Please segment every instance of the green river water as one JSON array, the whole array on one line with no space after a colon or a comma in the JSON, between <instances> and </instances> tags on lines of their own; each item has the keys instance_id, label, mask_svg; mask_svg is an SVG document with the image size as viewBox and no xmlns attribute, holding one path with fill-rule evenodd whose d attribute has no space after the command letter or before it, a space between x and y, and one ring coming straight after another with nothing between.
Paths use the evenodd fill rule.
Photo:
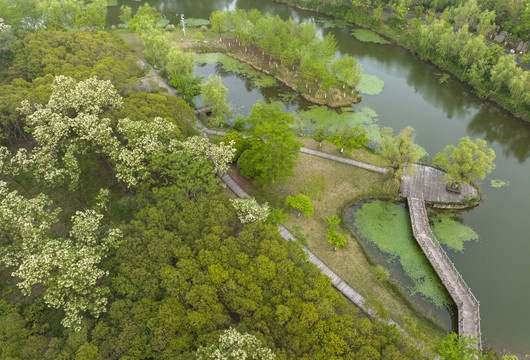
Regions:
<instances>
[{"instance_id":1,"label":"green river water","mask_svg":"<svg viewBox=\"0 0 530 360\"><path fill-rule=\"evenodd\" d=\"M351 28L325 28L320 20L325 18L317 14L298 10L266 0L180 0L148 0L149 5L156 7L171 23L178 24L181 12L188 18L207 18L212 11L239 8L255 8L285 18L290 17L299 22L315 22L321 34L334 33L339 45L338 55L345 54L354 55L366 74L374 75L385 82L380 95L364 95L361 103L355 106L359 113L364 112L370 114L370 121L381 126L389 126L398 131L410 124L416 131L416 142L432 155L442 151L447 144L457 144L460 137L484 138L496 153L496 170L482 182L484 200L477 208L459 213L463 223L478 232L481 240L466 243L463 253L448 250L449 256L455 264L481 304L483 342L487 346L510 351L521 355L530 354L530 239L529 231L530 199L530 124L518 120L498 107L475 96L469 87L451 79L442 85L439 81L441 70L418 59L403 49L392 45L360 42L351 35ZM282 86L258 89L249 80L226 71L216 64L197 66L196 75L220 74L229 90L229 100L235 109L234 113L245 113L258 100L281 100L286 102L285 111L306 110L310 105ZM439 320L444 327L451 327L448 313L414 298L414 302L427 313ZM119 5L125 4L135 9L142 3L127 0L120 0L118 6L109 8L109 24L118 24ZM406 286L406 280L399 272L399 266L391 264L392 277ZM510 184L501 188L493 188L490 183L495 178ZM369 252L377 261L385 262L385 257L372 248Z\"/></svg>"}]
</instances>

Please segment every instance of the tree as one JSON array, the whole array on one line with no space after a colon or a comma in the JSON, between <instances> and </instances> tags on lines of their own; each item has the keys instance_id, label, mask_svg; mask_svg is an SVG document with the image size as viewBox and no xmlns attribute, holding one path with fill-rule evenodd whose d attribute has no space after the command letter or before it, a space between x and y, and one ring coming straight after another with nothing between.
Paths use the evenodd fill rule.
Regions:
<instances>
[{"instance_id":1,"label":"tree","mask_svg":"<svg viewBox=\"0 0 530 360\"><path fill-rule=\"evenodd\" d=\"M212 114L216 119L217 124L224 124L227 118L231 116L230 108L226 103L226 99L228 90L222 83L221 77L217 76L213 77L210 75L207 82L202 85L202 89L203 99L204 106L210 108L212 112Z\"/></svg>"},{"instance_id":2,"label":"tree","mask_svg":"<svg viewBox=\"0 0 530 360\"><path fill-rule=\"evenodd\" d=\"M319 143L319 149L322 145L322 142L329 138L329 134L326 131L324 126L319 126L316 131L312 134L312 138Z\"/></svg>"},{"instance_id":3,"label":"tree","mask_svg":"<svg viewBox=\"0 0 530 360\"><path fill-rule=\"evenodd\" d=\"M331 217L325 217L327 225L330 230L337 230L339 227L341 220L336 214Z\"/></svg>"},{"instance_id":4,"label":"tree","mask_svg":"<svg viewBox=\"0 0 530 360\"><path fill-rule=\"evenodd\" d=\"M466 183L473 183L478 179L484 179L485 175L491 172L495 167L493 161L495 158L495 152L491 149L486 147L486 140L478 139L474 142L467 137L460 139L458 147L452 145L445 147L444 152L436 155L433 159L433 164L440 166L447 171L445 178L447 182L451 184Z\"/></svg>"},{"instance_id":5,"label":"tree","mask_svg":"<svg viewBox=\"0 0 530 360\"><path fill-rule=\"evenodd\" d=\"M397 179L399 180L405 175L415 170L413 165L420 159L421 153L414 143L415 134L413 128L409 126L400 131L400 133L394 137L392 128L384 127L381 131L381 143L379 144L381 156L385 166L389 166L391 171L393 180Z\"/></svg>"},{"instance_id":6,"label":"tree","mask_svg":"<svg viewBox=\"0 0 530 360\"><path fill-rule=\"evenodd\" d=\"M183 51L179 48L177 44L173 44L168 51L166 56L165 67L165 71L170 78L180 75L188 78L192 78L195 67L196 55L192 52Z\"/></svg>"},{"instance_id":7,"label":"tree","mask_svg":"<svg viewBox=\"0 0 530 360\"><path fill-rule=\"evenodd\" d=\"M353 89L356 87L360 80L362 75L362 69L360 65L356 62L355 58L347 55L340 58L333 61L331 65L332 70L339 81L341 81Z\"/></svg>"},{"instance_id":8,"label":"tree","mask_svg":"<svg viewBox=\"0 0 530 360\"><path fill-rule=\"evenodd\" d=\"M119 229L105 229L101 223L103 216L94 210L78 211L72 218L72 225L67 238L55 238L51 236L51 229L58 221L59 209L50 209L52 202L42 194L32 199L27 199L21 196L15 191L9 191L6 183L0 181L0 239L7 244L0 250L0 263L6 266L15 268L12 275L18 279L17 285L25 296L30 296L34 287L39 286L44 288L44 301L50 307L64 310L65 316L61 322L65 327L79 328L83 314L86 310L96 317L105 310L108 289L97 284L108 273L97 267L110 249L115 247L122 235Z\"/></svg>"},{"instance_id":9,"label":"tree","mask_svg":"<svg viewBox=\"0 0 530 360\"><path fill-rule=\"evenodd\" d=\"M346 238L341 234L332 229L328 229L328 233L327 238L328 242L332 244L336 250L337 246L338 247L340 248L345 246L346 244Z\"/></svg>"},{"instance_id":10,"label":"tree","mask_svg":"<svg viewBox=\"0 0 530 360\"><path fill-rule=\"evenodd\" d=\"M296 196L288 196L285 201L286 205L298 210L297 218L302 214L305 216L310 216L313 212L314 206L311 202L309 196L301 194L297 194Z\"/></svg>"},{"instance_id":11,"label":"tree","mask_svg":"<svg viewBox=\"0 0 530 360\"><path fill-rule=\"evenodd\" d=\"M219 342L205 347L200 347L197 351L197 360L216 360L220 359L233 360L249 360L253 359L258 360L273 360L277 358L271 350L263 346L261 342L255 336L248 334L242 334L232 328L228 328L219 338Z\"/></svg>"},{"instance_id":12,"label":"tree","mask_svg":"<svg viewBox=\"0 0 530 360\"><path fill-rule=\"evenodd\" d=\"M210 14L209 20L213 31L220 34L225 32L227 29L227 24L228 26L226 13L221 11L215 11Z\"/></svg>"},{"instance_id":13,"label":"tree","mask_svg":"<svg viewBox=\"0 0 530 360\"><path fill-rule=\"evenodd\" d=\"M101 28L105 26L105 24L107 13L107 0L93 0L92 2L86 5L84 11L80 12L76 17L76 25L81 28L83 27L96 28Z\"/></svg>"},{"instance_id":14,"label":"tree","mask_svg":"<svg viewBox=\"0 0 530 360\"><path fill-rule=\"evenodd\" d=\"M250 135L250 149L244 151L237 163L242 174L247 177L254 177L259 184L266 186L273 186L278 185L278 182L285 182L287 178L293 175L293 169L296 163L299 150L302 145L296 138L291 127L295 120L292 114L282 112L281 103L266 104L261 101L254 105L247 120L251 125L248 130Z\"/></svg>"},{"instance_id":15,"label":"tree","mask_svg":"<svg viewBox=\"0 0 530 360\"><path fill-rule=\"evenodd\" d=\"M258 221L262 222L266 220L270 213L270 208L267 203L260 205L257 202L255 198L245 198L243 199L231 199L230 201L235 209L237 213L239 219L242 224L250 223Z\"/></svg>"},{"instance_id":16,"label":"tree","mask_svg":"<svg viewBox=\"0 0 530 360\"><path fill-rule=\"evenodd\" d=\"M477 347L476 344L477 339L474 339L466 336L460 337L454 332L448 334L442 339L436 341L435 347L436 355L438 355L445 360L475 360L473 359L485 360L486 358Z\"/></svg>"},{"instance_id":17,"label":"tree","mask_svg":"<svg viewBox=\"0 0 530 360\"><path fill-rule=\"evenodd\" d=\"M355 149L361 148L369 142L368 138L366 136L366 131L358 126L353 129L347 126L347 127L337 130L329 139L330 142L341 149L341 154L344 150L349 151Z\"/></svg>"},{"instance_id":18,"label":"tree","mask_svg":"<svg viewBox=\"0 0 530 360\"><path fill-rule=\"evenodd\" d=\"M131 19L132 15L132 11L131 7L124 5L123 4L120 8L120 13L119 18L121 23L125 24L129 22Z\"/></svg>"}]
</instances>

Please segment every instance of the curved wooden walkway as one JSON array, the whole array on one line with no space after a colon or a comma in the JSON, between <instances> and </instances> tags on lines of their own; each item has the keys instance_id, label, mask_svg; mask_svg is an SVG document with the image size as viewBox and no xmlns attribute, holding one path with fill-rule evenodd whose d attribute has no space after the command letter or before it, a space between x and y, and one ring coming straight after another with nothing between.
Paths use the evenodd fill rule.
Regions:
<instances>
[{"instance_id":1,"label":"curved wooden walkway","mask_svg":"<svg viewBox=\"0 0 530 360\"><path fill-rule=\"evenodd\" d=\"M477 338L477 348L482 349L481 338L479 303L456 268L431 232L426 211L425 200L450 203L463 201L467 197L475 197L479 194L476 189L469 185L462 185L462 192L458 194L449 192L446 190L442 172L433 168L417 165L418 174L406 176L402 182L400 191L401 195L406 196L408 204L413 233L416 240L452 298L458 309L458 331L460 336L469 336Z\"/></svg>"}]
</instances>

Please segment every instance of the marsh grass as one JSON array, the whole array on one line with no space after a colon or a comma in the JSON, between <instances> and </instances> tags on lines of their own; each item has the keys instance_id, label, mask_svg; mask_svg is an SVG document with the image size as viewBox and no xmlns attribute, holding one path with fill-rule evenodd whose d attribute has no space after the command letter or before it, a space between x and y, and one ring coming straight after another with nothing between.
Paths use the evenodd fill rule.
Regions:
<instances>
[{"instance_id":1,"label":"marsh grass","mask_svg":"<svg viewBox=\"0 0 530 360\"><path fill-rule=\"evenodd\" d=\"M386 40L376 33L370 30L366 29L353 29L351 33L358 40L362 42L367 42L379 44L390 44L390 42Z\"/></svg>"}]
</instances>

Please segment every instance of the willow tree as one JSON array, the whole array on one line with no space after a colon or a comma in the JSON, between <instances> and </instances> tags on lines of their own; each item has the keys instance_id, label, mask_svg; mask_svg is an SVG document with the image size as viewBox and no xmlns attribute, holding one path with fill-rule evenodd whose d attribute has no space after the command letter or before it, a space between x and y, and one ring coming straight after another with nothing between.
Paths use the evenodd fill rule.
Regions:
<instances>
[{"instance_id":1,"label":"willow tree","mask_svg":"<svg viewBox=\"0 0 530 360\"><path fill-rule=\"evenodd\" d=\"M421 158L421 152L414 143L415 136L414 129L408 125L407 127L401 130L398 135L393 136L393 129L388 127L384 127L381 132L382 139L379 145L381 157L383 160L383 165L389 167L392 175L393 180L399 180L405 175L414 171L415 169L413 165L415 163Z\"/></svg>"},{"instance_id":2,"label":"willow tree","mask_svg":"<svg viewBox=\"0 0 530 360\"><path fill-rule=\"evenodd\" d=\"M482 179L496 167L493 162L495 158L495 153L493 149L486 147L486 140L478 139L474 142L467 137L461 139L457 147L452 145L445 147L444 152L436 155L433 159L433 163L443 168L447 173L444 179L451 185L462 183L467 183L472 184L478 179Z\"/></svg>"}]
</instances>

